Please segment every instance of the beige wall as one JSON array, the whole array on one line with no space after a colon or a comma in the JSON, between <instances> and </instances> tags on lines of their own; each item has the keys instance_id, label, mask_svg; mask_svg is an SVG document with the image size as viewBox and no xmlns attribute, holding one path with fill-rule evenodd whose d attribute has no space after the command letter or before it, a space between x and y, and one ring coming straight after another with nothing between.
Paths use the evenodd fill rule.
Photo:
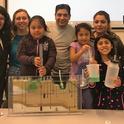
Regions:
<instances>
[{"instance_id":1,"label":"beige wall","mask_svg":"<svg viewBox=\"0 0 124 124\"><path fill-rule=\"evenodd\" d=\"M115 33L119 35L124 45L124 29L119 29L117 30L113 30Z\"/></svg>"},{"instance_id":2,"label":"beige wall","mask_svg":"<svg viewBox=\"0 0 124 124\"><path fill-rule=\"evenodd\" d=\"M113 29L112 31L116 33L118 35L119 35L124 45L124 23L123 25L122 21L112 21L111 23L111 27L121 27L122 28L123 26L123 29ZM92 26L92 22L91 21L87 22L90 23ZM72 22L73 25L75 22ZM76 21L76 23L77 23L77 22Z\"/></svg>"},{"instance_id":3,"label":"beige wall","mask_svg":"<svg viewBox=\"0 0 124 124\"><path fill-rule=\"evenodd\" d=\"M123 29L113 29L112 31L116 33L118 35L119 35L124 45L124 23L123 25L122 21L112 21L111 23L111 27L119 27ZM74 23L74 25L79 22L71 22L72 26ZM92 26L92 21L87 22L90 23Z\"/></svg>"},{"instance_id":4,"label":"beige wall","mask_svg":"<svg viewBox=\"0 0 124 124\"><path fill-rule=\"evenodd\" d=\"M5 6L5 0L0 0L0 5Z\"/></svg>"},{"instance_id":5,"label":"beige wall","mask_svg":"<svg viewBox=\"0 0 124 124\"><path fill-rule=\"evenodd\" d=\"M116 33L121 39L124 45L124 24L120 21L112 21L111 23L111 27L118 27L119 28L120 26L120 29L112 29L112 31ZM74 26L79 23L81 23L81 20L80 22L78 21L79 22L73 21L72 21L69 23L73 26ZM54 21L49 21L46 23L54 23ZM85 21L87 22L92 25L92 22L90 21Z\"/></svg>"}]
</instances>

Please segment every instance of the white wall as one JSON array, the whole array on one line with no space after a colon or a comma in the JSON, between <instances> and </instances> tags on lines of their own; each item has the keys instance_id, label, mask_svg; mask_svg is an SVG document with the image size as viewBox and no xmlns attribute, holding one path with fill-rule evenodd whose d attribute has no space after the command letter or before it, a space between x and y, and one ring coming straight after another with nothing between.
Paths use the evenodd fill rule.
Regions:
<instances>
[{"instance_id":1,"label":"white wall","mask_svg":"<svg viewBox=\"0 0 124 124\"><path fill-rule=\"evenodd\" d=\"M89 0L8 0L8 10L11 16L12 16L15 11L20 8L25 8L29 13L32 16L36 14L40 14L41 15L48 21L53 21L54 19L54 14L55 6L58 4L62 3L66 3L70 5L72 9L71 13L72 13L71 21L92 21L92 18L95 13L100 10L104 10L108 12L110 14L112 22L113 21L122 21L124 13L124 0Z\"/></svg>"}]
</instances>

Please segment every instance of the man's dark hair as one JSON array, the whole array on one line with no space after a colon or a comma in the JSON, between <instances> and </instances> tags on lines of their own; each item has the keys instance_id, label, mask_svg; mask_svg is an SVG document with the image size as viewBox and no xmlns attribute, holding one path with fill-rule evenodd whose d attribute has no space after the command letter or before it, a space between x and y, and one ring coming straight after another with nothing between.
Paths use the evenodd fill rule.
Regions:
<instances>
[{"instance_id":1,"label":"man's dark hair","mask_svg":"<svg viewBox=\"0 0 124 124\"><path fill-rule=\"evenodd\" d=\"M56 6L55 11L55 15L59 9L66 9L69 15L71 15L71 9L69 5L67 4L60 4Z\"/></svg>"}]
</instances>

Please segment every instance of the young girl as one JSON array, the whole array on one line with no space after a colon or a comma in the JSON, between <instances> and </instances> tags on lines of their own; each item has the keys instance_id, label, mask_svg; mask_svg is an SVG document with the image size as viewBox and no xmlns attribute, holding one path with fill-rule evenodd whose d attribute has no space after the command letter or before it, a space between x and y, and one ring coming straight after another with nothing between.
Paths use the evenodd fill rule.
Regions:
<instances>
[{"instance_id":1,"label":"young girl","mask_svg":"<svg viewBox=\"0 0 124 124\"><path fill-rule=\"evenodd\" d=\"M46 36L45 37L45 33L47 30L47 26L44 19L40 16L37 15L32 17L29 23L29 33L27 37L21 42L18 51L18 55L17 55L19 62L20 60L21 66L21 75L33 75L31 76L39 75L44 76L50 74L51 70L53 67L55 63L56 59L56 49L53 40ZM40 47L41 46L43 47ZM41 48L43 49L40 49Z\"/></svg>"},{"instance_id":2,"label":"young girl","mask_svg":"<svg viewBox=\"0 0 124 124\"><path fill-rule=\"evenodd\" d=\"M113 42L113 38L109 35L107 34L103 34L103 35L96 39L95 44L95 58L100 65L100 82L96 83L96 85L94 89L95 93L94 100L94 105L96 109L124 109L124 78L122 74L123 69L120 65L120 70L118 79L114 81L115 88L109 88L105 86L104 82L106 74L107 68L107 66L111 63L111 59L115 54Z\"/></svg>"},{"instance_id":3,"label":"young girl","mask_svg":"<svg viewBox=\"0 0 124 124\"><path fill-rule=\"evenodd\" d=\"M17 52L17 49L21 40L28 34L28 26L30 19L30 17L28 13L25 9L18 9L13 15L12 27L13 35L14 35L12 40L11 43L11 49L10 58L10 62L9 75L12 76L12 75L15 76L19 76L20 74L20 65L19 61L18 61L16 56Z\"/></svg>"},{"instance_id":4,"label":"young girl","mask_svg":"<svg viewBox=\"0 0 124 124\"><path fill-rule=\"evenodd\" d=\"M82 71L83 72L86 67L87 63L88 65L91 57L92 58L93 49L93 45L91 41L90 42L91 30L91 26L89 24L85 23L81 23L79 24L75 27L75 31L77 39L78 40L73 41L70 46L70 57L72 66L71 67L71 78L73 78L77 75L82 75ZM79 97L79 108L90 108L88 109L92 108L92 97L90 91L90 90L87 86L80 91L82 91L81 96L79 95L80 99ZM83 106L81 105L83 104ZM82 70L83 68L83 71ZM83 100L83 103L82 102Z\"/></svg>"}]
</instances>

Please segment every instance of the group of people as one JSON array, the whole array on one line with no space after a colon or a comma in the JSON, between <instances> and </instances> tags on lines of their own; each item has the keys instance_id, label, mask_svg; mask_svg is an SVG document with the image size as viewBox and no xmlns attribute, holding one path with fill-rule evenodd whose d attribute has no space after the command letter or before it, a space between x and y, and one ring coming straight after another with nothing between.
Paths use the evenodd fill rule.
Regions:
<instances>
[{"instance_id":1,"label":"group of people","mask_svg":"<svg viewBox=\"0 0 124 124\"><path fill-rule=\"evenodd\" d=\"M55 9L55 18L56 22L53 24L49 24L47 25L43 17L39 15L35 15L31 19L28 13L25 9L19 9L13 14L13 18L12 23L7 10L0 5L0 106L2 105L3 99L3 93L7 86L7 80L8 76L42 76L51 75L53 79L53 82L60 85L60 82L62 82L65 88L68 81L71 75L82 75L82 69L85 71L87 64L92 63L96 63L100 64L100 82L94 83L82 89L82 96L78 96L82 98L82 108L86 108L93 109L91 108L100 109L124 109L124 60L124 56L123 49L124 51L124 46L120 38L116 34L111 31L110 23L110 18L108 13L104 11L99 11L94 15L93 20L93 32L91 25L87 23L81 23L76 25L75 28L68 23L71 17L71 9L69 5L65 4L58 4ZM114 61L115 55L120 68L118 78L115 82L115 88L112 89L105 86L104 83L107 67L110 61ZM90 51L92 59L89 62L87 51ZM61 79L59 78L61 73Z\"/></svg>"}]
</instances>

